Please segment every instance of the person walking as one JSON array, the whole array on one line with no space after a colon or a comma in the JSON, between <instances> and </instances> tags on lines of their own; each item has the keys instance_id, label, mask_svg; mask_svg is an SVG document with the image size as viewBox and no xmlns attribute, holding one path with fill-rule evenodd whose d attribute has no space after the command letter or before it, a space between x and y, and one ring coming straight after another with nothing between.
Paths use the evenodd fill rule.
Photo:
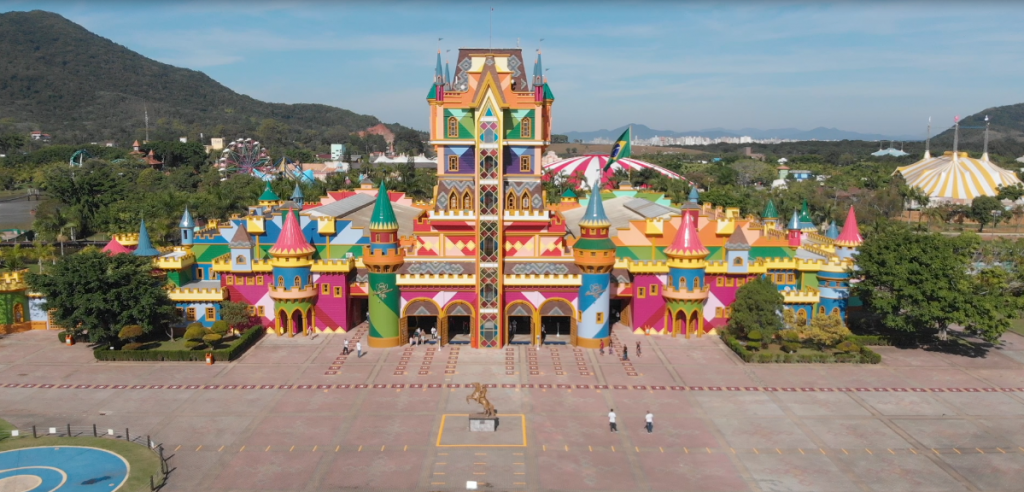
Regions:
<instances>
[{"instance_id":1,"label":"person walking","mask_svg":"<svg viewBox=\"0 0 1024 492\"><path fill-rule=\"evenodd\" d=\"M601 339L600 344L600 354L603 355L604 355L605 351L605 344L603 339Z\"/></svg>"},{"instance_id":2,"label":"person walking","mask_svg":"<svg viewBox=\"0 0 1024 492\"><path fill-rule=\"evenodd\" d=\"M349 340L345 338L344 343L342 355L347 355L350 353L349 344Z\"/></svg>"},{"instance_id":3,"label":"person walking","mask_svg":"<svg viewBox=\"0 0 1024 492\"><path fill-rule=\"evenodd\" d=\"M431 335L432 339L436 340L437 338L437 331L436 327L431 326Z\"/></svg>"},{"instance_id":4,"label":"person walking","mask_svg":"<svg viewBox=\"0 0 1024 492\"><path fill-rule=\"evenodd\" d=\"M356 341L357 358L361 358L362 357L361 342Z\"/></svg>"},{"instance_id":5,"label":"person walking","mask_svg":"<svg viewBox=\"0 0 1024 492\"><path fill-rule=\"evenodd\" d=\"M641 343L642 342L638 341L636 343L636 353L637 357L642 357L641 350Z\"/></svg>"},{"instance_id":6,"label":"person walking","mask_svg":"<svg viewBox=\"0 0 1024 492\"><path fill-rule=\"evenodd\" d=\"M622 352L623 350L623 356L622 360L626 361L630 360L628 358L628 348L627 346L623 346Z\"/></svg>"},{"instance_id":7,"label":"person walking","mask_svg":"<svg viewBox=\"0 0 1024 492\"><path fill-rule=\"evenodd\" d=\"M648 410L645 416L645 427L647 431L649 434L653 432L653 414Z\"/></svg>"},{"instance_id":8,"label":"person walking","mask_svg":"<svg viewBox=\"0 0 1024 492\"><path fill-rule=\"evenodd\" d=\"M608 416L609 420L610 432L617 432L616 414L613 409L610 409Z\"/></svg>"}]
</instances>

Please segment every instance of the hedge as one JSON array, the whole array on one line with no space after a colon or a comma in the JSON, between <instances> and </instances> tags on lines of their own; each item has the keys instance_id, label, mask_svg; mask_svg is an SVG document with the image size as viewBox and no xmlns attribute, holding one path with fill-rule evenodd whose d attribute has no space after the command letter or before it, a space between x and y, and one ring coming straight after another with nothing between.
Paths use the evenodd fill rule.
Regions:
<instances>
[{"instance_id":1,"label":"hedge","mask_svg":"<svg viewBox=\"0 0 1024 492\"><path fill-rule=\"evenodd\" d=\"M209 351L201 350L110 350L109 346L103 346L94 350L95 359L105 361L205 361L206 353L212 353L216 361L230 361L238 358L250 347L257 342L265 331L262 326L256 326L243 333L238 340L228 348Z\"/></svg>"},{"instance_id":2,"label":"hedge","mask_svg":"<svg viewBox=\"0 0 1024 492\"><path fill-rule=\"evenodd\" d=\"M876 335L852 335L847 337L848 340L862 346L891 346L892 344L889 338L887 337Z\"/></svg>"},{"instance_id":3,"label":"hedge","mask_svg":"<svg viewBox=\"0 0 1024 492\"><path fill-rule=\"evenodd\" d=\"M721 337L728 347L734 351L743 361L750 363L857 363L877 364L881 362L881 356L865 346L861 347L860 353L844 354L815 353L783 354L767 352L753 352L749 350L738 340L727 333L723 333ZM856 342L853 337L847 339Z\"/></svg>"}]
</instances>

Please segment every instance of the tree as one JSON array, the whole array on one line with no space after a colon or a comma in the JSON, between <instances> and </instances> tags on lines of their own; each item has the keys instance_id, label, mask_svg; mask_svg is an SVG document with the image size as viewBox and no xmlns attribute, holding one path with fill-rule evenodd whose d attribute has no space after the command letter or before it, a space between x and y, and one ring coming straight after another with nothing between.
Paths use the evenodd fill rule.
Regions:
<instances>
[{"instance_id":1,"label":"tree","mask_svg":"<svg viewBox=\"0 0 1024 492\"><path fill-rule=\"evenodd\" d=\"M12 272L22 269L25 261L28 257L25 251L21 249L21 245L16 243L13 247L0 249L0 261L2 261L4 270Z\"/></svg>"},{"instance_id":2,"label":"tree","mask_svg":"<svg viewBox=\"0 0 1024 492\"><path fill-rule=\"evenodd\" d=\"M250 310L251 306L247 303L230 301L225 300L221 302L220 316L222 320L234 330L239 331L243 331L254 324L253 318L250 314Z\"/></svg>"},{"instance_id":3,"label":"tree","mask_svg":"<svg viewBox=\"0 0 1024 492\"><path fill-rule=\"evenodd\" d=\"M825 347L830 347L835 345L851 335L850 331L844 324L840 314L819 315L811 320L808 338L819 345Z\"/></svg>"},{"instance_id":4,"label":"tree","mask_svg":"<svg viewBox=\"0 0 1024 492\"><path fill-rule=\"evenodd\" d=\"M756 330L761 332L765 338L770 339L783 327L780 315L783 309L783 297L778 291L776 285L762 276L739 288L736 295L736 299L731 306L732 310L732 315L728 323L728 330L737 337L744 337L750 332Z\"/></svg>"},{"instance_id":5,"label":"tree","mask_svg":"<svg viewBox=\"0 0 1024 492\"><path fill-rule=\"evenodd\" d=\"M979 224L979 228L978 232L982 232L985 225L990 224L997 226L1005 210L998 198L987 196L977 196L972 201L968 214L969 218Z\"/></svg>"},{"instance_id":6,"label":"tree","mask_svg":"<svg viewBox=\"0 0 1024 492\"><path fill-rule=\"evenodd\" d=\"M27 139L24 135L15 133L8 133L6 134L0 135L0 154L10 154L23 147L26 143Z\"/></svg>"},{"instance_id":7,"label":"tree","mask_svg":"<svg viewBox=\"0 0 1024 492\"><path fill-rule=\"evenodd\" d=\"M1023 197L1024 197L1024 185L1017 183L1012 186L1000 187L997 197L1000 200L1005 200L1016 201Z\"/></svg>"},{"instance_id":8,"label":"tree","mask_svg":"<svg viewBox=\"0 0 1024 492\"><path fill-rule=\"evenodd\" d=\"M168 323L174 316L175 310L160 279L152 275L152 259L125 254L110 256L96 249L61 258L46 274L30 274L28 280L30 287L45 296L47 309L53 310L54 322L75 333L87 332L92 342L107 343L116 341L120 331L125 325L138 324L147 333Z\"/></svg>"},{"instance_id":9,"label":"tree","mask_svg":"<svg viewBox=\"0 0 1024 492\"><path fill-rule=\"evenodd\" d=\"M189 349L193 349L198 347L203 344L203 339L208 333L206 329L199 323L192 323L187 327L183 337L186 341L184 346Z\"/></svg>"},{"instance_id":10,"label":"tree","mask_svg":"<svg viewBox=\"0 0 1024 492\"><path fill-rule=\"evenodd\" d=\"M1020 312L1024 304L1021 299L1010 285L1011 274L1005 268L999 267L984 268L973 277L974 282L971 288L974 295L971 302L965 306L967 320L964 331L989 341L994 342L1009 329L1011 322L1020 316Z\"/></svg>"}]
</instances>

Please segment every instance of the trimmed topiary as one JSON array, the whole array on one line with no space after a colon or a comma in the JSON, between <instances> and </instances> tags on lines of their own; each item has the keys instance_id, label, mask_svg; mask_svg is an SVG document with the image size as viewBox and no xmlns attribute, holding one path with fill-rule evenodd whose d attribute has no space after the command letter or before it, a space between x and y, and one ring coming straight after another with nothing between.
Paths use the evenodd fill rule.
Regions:
<instances>
[{"instance_id":1,"label":"trimmed topiary","mask_svg":"<svg viewBox=\"0 0 1024 492\"><path fill-rule=\"evenodd\" d=\"M118 335L119 339L124 340L133 340L143 335L143 328L139 325L125 325L120 331Z\"/></svg>"},{"instance_id":2,"label":"trimmed topiary","mask_svg":"<svg viewBox=\"0 0 1024 492\"><path fill-rule=\"evenodd\" d=\"M800 338L799 334L796 330L791 329L787 330L780 331L781 338L783 341L792 342L800 342Z\"/></svg>"},{"instance_id":3,"label":"trimmed topiary","mask_svg":"<svg viewBox=\"0 0 1024 492\"><path fill-rule=\"evenodd\" d=\"M215 334L219 335L222 337L226 335L230 330L230 326L225 320L219 320L214 322L210 330Z\"/></svg>"},{"instance_id":4,"label":"trimmed topiary","mask_svg":"<svg viewBox=\"0 0 1024 492\"><path fill-rule=\"evenodd\" d=\"M197 323L194 323L187 328L184 335L184 339L191 341L201 341L203 337L207 335L207 330L201 325Z\"/></svg>"},{"instance_id":5,"label":"trimmed topiary","mask_svg":"<svg viewBox=\"0 0 1024 492\"><path fill-rule=\"evenodd\" d=\"M67 333L63 332L59 332L58 335L59 340L62 344L66 343Z\"/></svg>"},{"instance_id":6,"label":"trimmed topiary","mask_svg":"<svg viewBox=\"0 0 1024 492\"><path fill-rule=\"evenodd\" d=\"M751 341L759 341L763 339L763 335L761 331L757 330L752 330L754 331L750 331L747 335L747 339Z\"/></svg>"},{"instance_id":7,"label":"trimmed topiary","mask_svg":"<svg viewBox=\"0 0 1024 492\"><path fill-rule=\"evenodd\" d=\"M212 348L216 343L222 339L221 335L214 333L203 336L202 340L208 345Z\"/></svg>"},{"instance_id":8,"label":"trimmed topiary","mask_svg":"<svg viewBox=\"0 0 1024 492\"><path fill-rule=\"evenodd\" d=\"M184 345L187 349L194 350L203 346L205 345L202 342L193 340L189 340L184 343Z\"/></svg>"},{"instance_id":9,"label":"trimmed topiary","mask_svg":"<svg viewBox=\"0 0 1024 492\"><path fill-rule=\"evenodd\" d=\"M800 344L795 342L783 342L780 347L782 351L790 354L797 352L800 347Z\"/></svg>"},{"instance_id":10,"label":"trimmed topiary","mask_svg":"<svg viewBox=\"0 0 1024 492\"><path fill-rule=\"evenodd\" d=\"M835 347L838 351L846 353L859 353L861 350L862 347L851 341L847 340L840 343Z\"/></svg>"},{"instance_id":11,"label":"trimmed topiary","mask_svg":"<svg viewBox=\"0 0 1024 492\"><path fill-rule=\"evenodd\" d=\"M140 343L135 342L137 343L129 343L125 345L120 349L122 350L137 350L144 344Z\"/></svg>"}]
</instances>

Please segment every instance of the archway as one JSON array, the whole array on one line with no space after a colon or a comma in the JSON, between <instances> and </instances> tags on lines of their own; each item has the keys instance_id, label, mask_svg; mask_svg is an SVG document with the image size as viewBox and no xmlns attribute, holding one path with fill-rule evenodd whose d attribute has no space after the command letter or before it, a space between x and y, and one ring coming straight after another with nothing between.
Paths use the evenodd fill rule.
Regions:
<instances>
[{"instance_id":1,"label":"archway","mask_svg":"<svg viewBox=\"0 0 1024 492\"><path fill-rule=\"evenodd\" d=\"M540 308L540 332L541 343L571 343L575 328L575 310L570 303L562 299L551 299L544 302Z\"/></svg>"},{"instance_id":2,"label":"archway","mask_svg":"<svg viewBox=\"0 0 1024 492\"><path fill-rule=\"evenodd\" d=\"M695 333L697 337L701 337L703 334L703 326L700 311L695 309L689 316L686 329L687 337L688 339L691 333Z\"/></svg>"},{"instance_id":3,"label":"archway","mask_svg":"<svg viewBox=\"0 0 1024 492\"><path fill-rule=\"evenodd\" d=\"M467 344L471 342L473 329L473 323L475 316L473 307L469 304L463 301L455 301L446 306L445 311L445 315L442 319L439 337L441 345L445 345L449 343L463 343Z\"/></svg>"},{"instance_id":4,"label":"archway","mask_svg":"<svg viewBox=\"0 0 1024 492\"><path fill-rule=\"evenodd\" d=\"M291 323L290 326L289 336L293 336L304 332L304 314L300 309L296 309L292 311L290 318Z\"/></svg>"},{"instance_id":5,"label":"archway","mask_svg":"<svg viewBox=\"0 0 1024 492\"><path fill-rule=\"evenodd\" d=\"M349 330L368 320L369 303L367 297L349 297L349 325L345 328Z\"/></svg>"},{"instance_id":6,"label":"archway","mask_svg":"<svg viewBox=\"0 0 1024 492\"><path fill-rule=\"evenodd\" d=\"M537 343L536 323L534 322L535 314L533 306L526 302L520 301L516 301L505 307L506 324L508 331L508 343L525 344L533 344Z\"/></svg>"},{"instance_id":7,"label":"archway","mask_svg":"<svg viewBox=\"0 0 1024 492\"><path fill-rule=\"evenodd\" d=\"M415 334L418 329L422 334L429 335L432 329L438 328L438 324L440 313L440 308L433 300L424 298L411 300L405 307L403 314L406 321L404 325L406 332L405 340L411 339Z\"/></svg>"},{"instance_id":8,"label":"archway","mask_svg":"<svg viewBox=\"0 0 1024 492\"><path fill-rule=\"evenodd\" d=\"M680 334L682 334L687 338L689 338L689 333L687 325L687 317L685 311L681 309L674 311L672 322L672 336L675 337Z\"/></svg>"},{"instance_id":9,"label":"archway","mask_svg":"<svg viewBox=\"0 0 1024 492\"><path fill-rule=\"evenodd\" d=\"M277 335L281 336L290 328L288 327L289 321L289 317L287 313L284 309L280 309L277 313L275 322L277 329Z\"/></svg>"},{"instance_id":10,"label":"archway","mask_svg":"<svg viewBox=\"0 0 1024 492\"><path fill-rule=\"evenodd\" d=\"M22 323L24 320L24 308L22 303L15 303L13 307L13 323Z\"/></svg>"}]
</instances>

